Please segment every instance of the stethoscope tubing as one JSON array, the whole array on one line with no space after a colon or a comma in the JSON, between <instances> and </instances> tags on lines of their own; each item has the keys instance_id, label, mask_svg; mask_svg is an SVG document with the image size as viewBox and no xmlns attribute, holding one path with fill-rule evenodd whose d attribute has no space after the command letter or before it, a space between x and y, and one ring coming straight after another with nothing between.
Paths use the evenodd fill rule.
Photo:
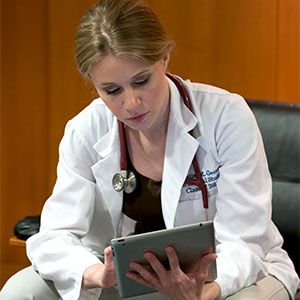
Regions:
<instances>
[{"instance_id":1,"label":"stethoscope tubing","mask_svg":"<svg viewBox=\"0 0 300 300\"><path fill-rule=\"evenodd\" d=\"M121 149L120 164L121 170L127 170L128 165L127 164L126 147L126 139L125 132L124 123L118 121L119 132L120 142L120 151Z\"/></svg>"}]
</instances>

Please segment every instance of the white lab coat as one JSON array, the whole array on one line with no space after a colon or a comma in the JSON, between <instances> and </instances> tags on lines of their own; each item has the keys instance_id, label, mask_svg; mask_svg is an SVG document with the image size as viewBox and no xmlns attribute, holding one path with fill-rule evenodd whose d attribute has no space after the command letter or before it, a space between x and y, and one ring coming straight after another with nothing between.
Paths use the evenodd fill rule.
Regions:
<instances>
[{"instance_id":1,"label":"white lab coat","mask_svg":"<svg viewBox=\"0 0 300 300\"><path fill-rule=\"evenodd\" d=\"M167 228L207 220L214 220L217 245L217 261L218 277L216 281L221 286L222 298L259 280L268 273L273 275L283 282L291 295L295 293L298 283L298 277L286 252L281 249L282 238L271 220L271 181L261 137L255 119L245 101L239 96L211 86L184 81L190 96L194 112L189 111L184 105L174 84L168 78L171 94L171 106L164 161L161 195L163 215ZM87 267L99 262L99 257L110 242L111 238L132 232L134 224L122 214L122 194L115 191L112 186L112 176L120 170L120 148L117 121L101 100L97 99L68 123L59 149L58 178L52 194L45 204L42 213L40 232L27 240L27 254L33 265L44 278L52 280L63 299L69 300L80 299L98 299L102 289L81 290L82 274ZM209 209L203 209L201 192L193 187L183 185L187 174L192 172L191 163L195 153L208 188L209 196ZM193 129L193 138L188 132Z\"/></svg>"}]
</instances>

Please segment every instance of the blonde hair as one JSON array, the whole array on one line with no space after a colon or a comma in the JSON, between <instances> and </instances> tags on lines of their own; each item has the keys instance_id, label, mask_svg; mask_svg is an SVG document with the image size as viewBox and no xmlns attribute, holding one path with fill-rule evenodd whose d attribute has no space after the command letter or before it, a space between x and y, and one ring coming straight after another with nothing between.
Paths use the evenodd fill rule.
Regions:
<instances>
[{"instance_id":1,"label":"blonde hair","mask_svg":"<svg viewBox=\"0 0 300 300\"><path fill-rule=\"evenodd\" d=\"M150 64L154 63L164 57L173 47L174 43L167 35L162 25L152 9L140 0L100 0L92 7L87 12L81 19L77 32L76 41L76 60L79 71L87 78L92 66L97 62L102 60L109 53L119 57L126 56L130 56Z\"/></svg>"}]
</instances>

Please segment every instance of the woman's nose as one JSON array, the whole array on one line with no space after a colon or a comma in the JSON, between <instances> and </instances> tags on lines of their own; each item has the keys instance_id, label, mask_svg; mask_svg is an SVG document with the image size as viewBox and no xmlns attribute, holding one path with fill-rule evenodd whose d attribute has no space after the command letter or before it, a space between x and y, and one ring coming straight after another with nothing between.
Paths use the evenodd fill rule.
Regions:
<instances>
[{"instance_id":1,"label":"woman's nose","mask_svg":"<svg viewBox=\"0 0 300 300\"><path fill-rule=\"evenodd\" d=\"M135 92L133 88L131 88L127 90L126 91L123 95L123 107L127 110L129 110L136 107L140 105L141 102L140 97L136 91Z\"/></svg>"}]
</instances>

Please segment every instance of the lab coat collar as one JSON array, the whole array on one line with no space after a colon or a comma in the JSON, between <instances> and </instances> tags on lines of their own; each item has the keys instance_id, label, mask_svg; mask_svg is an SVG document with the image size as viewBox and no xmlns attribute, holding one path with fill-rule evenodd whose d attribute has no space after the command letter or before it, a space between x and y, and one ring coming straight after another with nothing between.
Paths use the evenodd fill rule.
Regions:
<instances>
[{"instance_id":1,"label":"lab coat collar","mask_svg":"<svg viewBox=\"0 0 300 300\"><path fill-rule=\"evenodd\" d=\"M191 165L194 156L199 146L197 139L190 135L189 131L195 128L198 123L197 119L194 115L184 104L174 83L168 79L169 80L170 94L170 114L166 144L162 185L161 193L163 214L166 226L168 228L174 227L176 213L181 193L181 189L183 185Z\"/></svg>"},{"instance_id":2,"label":"lab coat collar","mask_svg":"<svg viewBox=\"0 0 300 300\"><path fill-rule=\"evenodd\" d=\"M114 151L120 147L119 133L118 128L118 122L116 117L113 117L113 121L112 126L104 136L100 139L98 141L93 147L101 157L102 158L107 157L113 151Z\"/></svg>"},{"instance_id":3,"label":"lab coat collar","mask_svg":"<svg viewBox=\"0 0 300 300\"><path fill-rule=\"evenodd\" d=\"M171 120L172 123L172 121L176 123L176 128L177 126L179 130L182 130L188 132L193 129L195 128L195 127L198 123L198 121L194 114L185 106L180 94L176 86L171 79L167 78L169 84L170 94L170 116L169 125ZM191 101L192 103L193 101L192 96L185 82L180 77L176 77L184 84L186 92L187 92Z\"/></svg>"}]
</instances>

